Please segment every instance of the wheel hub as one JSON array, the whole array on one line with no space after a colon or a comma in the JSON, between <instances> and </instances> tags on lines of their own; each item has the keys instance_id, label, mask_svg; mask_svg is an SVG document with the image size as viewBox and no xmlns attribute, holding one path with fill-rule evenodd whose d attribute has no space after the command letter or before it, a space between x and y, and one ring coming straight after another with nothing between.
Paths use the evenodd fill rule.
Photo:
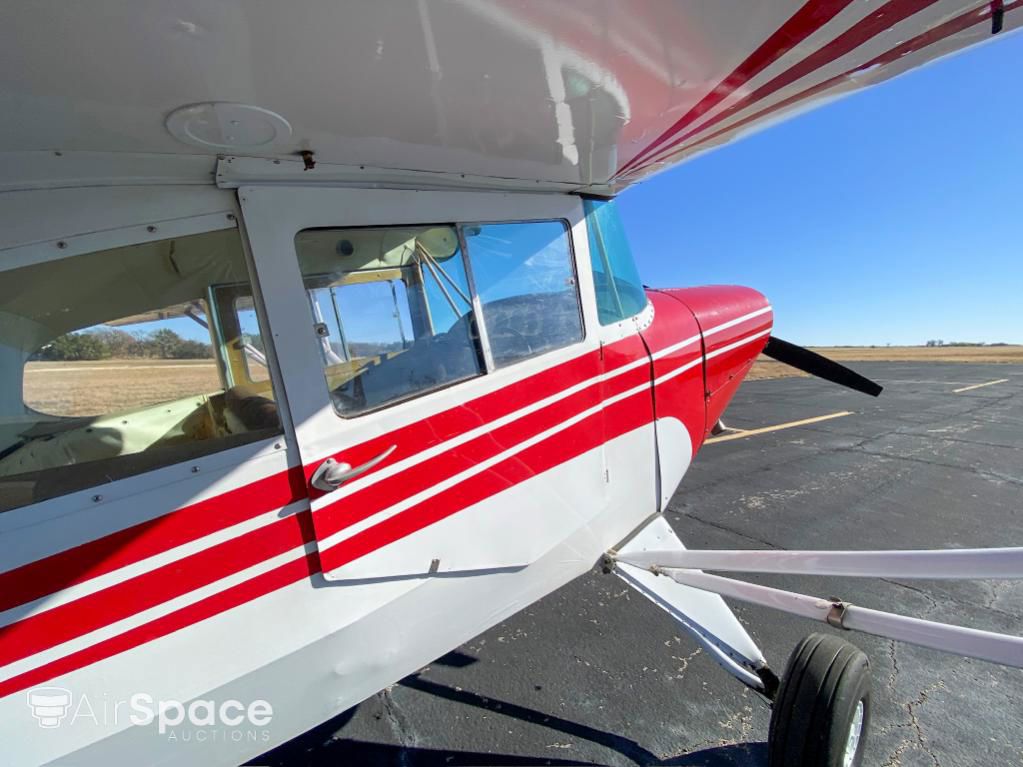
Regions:
<instances>
[{"instance_id":1,"label":"wheel hub","mask_svg":"<svg viewBox=\"0 0 1023 767\"><path fill-rule=\"evenodd\" d=\"M861 739L864 717L864 704L861 699L857 704L853 718L851 722L843 757L843 767L852 767L858 748Z\"/></svg>"}]
</instances>

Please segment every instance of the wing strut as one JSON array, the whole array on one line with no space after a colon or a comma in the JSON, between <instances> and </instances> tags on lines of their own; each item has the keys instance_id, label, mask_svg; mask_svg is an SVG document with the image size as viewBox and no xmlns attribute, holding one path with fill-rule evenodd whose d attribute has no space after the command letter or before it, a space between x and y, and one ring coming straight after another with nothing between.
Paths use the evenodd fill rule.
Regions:
<instances>
[{"instance_id":1,"label":"wing strut","mask_svg":"<svg viewBox=\"0 0 1023 767\"><path fill-rule=\"evenodd\" d=\"M952 580L975 579L1023 579L1023 548L985 548L980 549L851 551L728 550L671 550L619 553L617 560L642 567L701 569L725 572L746 572L853 577L918 578Z\"/></svg>"},{"instance_id":2,"label":"wing strut","mask_svg":"<svg viewBox=\"0 0 1023 767\"><path fill-rule=\"evenodd\" d=\"M672 546L655 550L652 546L640 551L619 551L612 555L617 564L664 576L680 585L818 620L842 629L855 630L978 659L1023 669L1023 637L952 625L856 606L837 599L824 599L705 573L701 570L857 577L918 578L958 580L1023 578L1023 548L889 551L799 551L687 550Z\"/></svg>"},{"instance_id":3,"label":"wing strut","mask_svg":"<svg viewBox=\"0 0 1023 767\"><path fill-rule=\"evenodd\" d=\"M834 599L825 599L754 584L692 570L660 567L659 572L682 585L824 622L841 629L854 630L950 653L1023 669L1023 637L1014 636L920 619L862 607Z\"/></svg>"}]
</instances>

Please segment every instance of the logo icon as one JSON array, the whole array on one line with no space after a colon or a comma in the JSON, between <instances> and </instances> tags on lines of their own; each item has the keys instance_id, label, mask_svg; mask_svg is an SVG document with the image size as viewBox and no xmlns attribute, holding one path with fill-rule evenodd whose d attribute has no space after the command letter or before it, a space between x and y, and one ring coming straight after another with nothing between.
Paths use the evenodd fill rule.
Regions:
<instances>
[{"instance_id":1,"label":"logo icon","mask_svg":"<svg viewBox=\"0 0 1023 767\"><path fill-rule=\"evenodd\" d=\"M55 687L44 687L34 689L28 692L28 705L32 710L32 714L41 728L56 728L66 716L71 706L72 700L71 692L67 689Z\"/></svg>"}]
</instances>

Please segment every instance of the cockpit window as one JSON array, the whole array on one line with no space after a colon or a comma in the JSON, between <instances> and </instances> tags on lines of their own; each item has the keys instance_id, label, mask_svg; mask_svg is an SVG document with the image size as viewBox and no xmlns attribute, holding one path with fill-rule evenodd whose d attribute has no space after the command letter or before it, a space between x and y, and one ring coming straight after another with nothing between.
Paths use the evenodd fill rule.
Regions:
<instances>
[{"instance_id":1,"label":"cockpit window","mask_svg":"<svg viewBox=\"0 0 1023 767\"><path fill-rule=\"evenodd\" d=\"M243 319L232 307L251 306L251 293L237 230L232 229L179 237L36 263L0 272L0 511L13 508L165 466L272 435L281 430L269 377L253 377L251 371L265 365L258 323L253 315Z\"/></svg>"},{"instance_id":2,"label":"cockpit window","mask_svg":"<svg viewBox=\"0 0 1023 767\"><path fill-rule=\"evenodd\" d=\"M502 367L582 340L583 329L574 263L566 225L561 220L513 223L305 230L296 236L296 246L328 386L337 413L348 418L480 375L490 368Z\"/></svg>"}]
</instances>

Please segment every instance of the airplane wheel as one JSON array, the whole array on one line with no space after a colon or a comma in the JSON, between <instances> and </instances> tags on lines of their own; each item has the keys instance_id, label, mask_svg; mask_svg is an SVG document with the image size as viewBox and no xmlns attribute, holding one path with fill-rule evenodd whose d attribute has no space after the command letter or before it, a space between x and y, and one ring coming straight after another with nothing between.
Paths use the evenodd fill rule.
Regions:
<instances>
[{"instance_id":1,"label":"airplane wheel","mask_svg":"<svg viewBox=\"0 0 1023 767\"><path fill-rule=\"evenodd\" d=\"M861 764L871 709L870 689L871 681L869 661L866 655L853 644L834 636L814 633L804 638L792 652L774 702L769 731L769 763L771 767L855 767Z\"/></svg>"}]
</instances>

